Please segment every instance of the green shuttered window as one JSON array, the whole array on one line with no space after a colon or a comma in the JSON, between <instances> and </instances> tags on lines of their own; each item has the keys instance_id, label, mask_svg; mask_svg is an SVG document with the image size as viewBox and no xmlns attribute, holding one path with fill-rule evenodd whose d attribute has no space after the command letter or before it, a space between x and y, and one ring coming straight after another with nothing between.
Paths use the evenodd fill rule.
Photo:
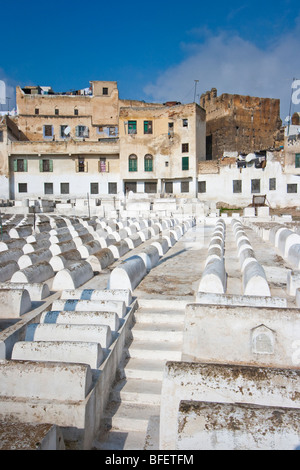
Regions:
<instances>
[{"instance_id":1,"label":"green shuttered window","mask_svg":"<svg viewBox=\"0 0 300 470\"><path fill-rule=\"evenodd\" d=\"M182 157L182 170L189 170L189 157Z\"/></svg>"}]
</instances>

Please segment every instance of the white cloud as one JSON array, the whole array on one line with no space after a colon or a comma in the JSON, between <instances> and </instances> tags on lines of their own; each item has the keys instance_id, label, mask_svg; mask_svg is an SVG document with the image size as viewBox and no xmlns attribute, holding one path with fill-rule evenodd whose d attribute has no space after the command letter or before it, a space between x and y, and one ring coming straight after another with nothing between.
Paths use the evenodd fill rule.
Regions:
<instances>
[{"instance_id":1,"label":"white cloud","mask_svg":"<svg viewBox=\"0 0 300 470\"><path fill-rule=\"evenodd\" d=\"M213 87L217 88L218 94L229 93L263 97L277 98L281 99L281 118L288 116L291 93L291 85L294 78L300 78L299 50L300 46L300 24L298 20L295 30L271 43L267 48L263 49L253 43L242 38L237 34L225 32L214 35L206 33L202 43L183 44L188 57L179 64L168 69L160 75L154 83L150 83L144 88L144 92L154 100L162 101L175 100L185 103L194 101L194 80L199 80L197 87L197 95L209 90Z\"/></svg>"}]
</instances>

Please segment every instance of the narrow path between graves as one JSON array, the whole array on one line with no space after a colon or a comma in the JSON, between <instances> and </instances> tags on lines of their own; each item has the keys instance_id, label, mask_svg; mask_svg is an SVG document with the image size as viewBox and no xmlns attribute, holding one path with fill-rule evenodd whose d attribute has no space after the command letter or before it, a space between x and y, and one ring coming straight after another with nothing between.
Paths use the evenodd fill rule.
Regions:
<instances>
[{"instance_id":1,"label":"narrow path between graves","mask_svg":"<svg viewBox=\"0 0 300 470\"><path fill-rule=\"evenodd\" d=\"M98 437L94 443L94 448L101 450L159 450L159 425L161 389L165 362L169 360L181 360L185 307L187 303L194 302L197 289L205 264L208 246L215 226L213 223L193 227L169 250L156 267L152 269L135 290L132 295L138 299L139 308L135 314L135 324L132 330L132 341L129 345L120 368L120 376L116 382L111 394L111 400L107 408ZM287 270L284 261L275 254L273 248L263 241L250 229L245 227L258 260L265 268L272 295L287 298L285 289ZM234 235L231 226L227 223L225 242L225 264L227 275L227 294L242 294L242 278Z\"/></svg>"},{"instance_id":2,"label":"narrow path between graves","mask_svg":"<svg viewBox=\"0 0 300 470\"><path fill-rule=\"evenodd\" d=\"M139 308L135 314L135 324L132 330L132 341L128 346L120 372L120 376L111 392L111 400L107 408L98 437L94 444L95 449L104 450L151 450L159 449L159 429L160 399L164 365L167 360L181 360L185 307L187 303L194 302L197 288L203 269L212 227L202 225L191 229L169 250L156 267L152 269L135 290L132 295L138 299Z\"/></svg>"}]
</instances>

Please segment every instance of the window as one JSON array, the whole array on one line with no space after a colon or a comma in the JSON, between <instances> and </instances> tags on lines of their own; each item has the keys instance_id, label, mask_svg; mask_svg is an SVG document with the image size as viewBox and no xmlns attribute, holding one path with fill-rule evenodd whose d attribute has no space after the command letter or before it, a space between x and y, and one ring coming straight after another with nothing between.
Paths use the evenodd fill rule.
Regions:
<instances>
[{"instance_id":1,"label":"window","mask_svg":"<svg viewBox=\"0 0 300 470\"><path fill-rule=\"evenodd\" d=\"M133 135L133 134L137 134L137 121L128 121L128 134Z\"/></svg>"},{"instance_id":2,"label":"window","mask_svg":"<svg viewBox=\"0 0 300 470\"><path fill-rule=\"evenodd\" d=\"M87 172L88 170L88 166L86 161L85 163L85 159L81 157L79 157L76 163L76 172Z\"/></svg>"},{"instance_id":3,"label":"window","mask_svg":"<svg viewBox=\"0 0 300 470\"><path fill-rule=\"evenodd\" d=\"M295 168L300 168L300 153L296 153L295 156Z\"/></svg>"},{"instance_id":4,"label":"window","mask_svg":"<svg viewBox=\"0 0 300 470\"><path fill-rule=\"evenodd\" d=\"M152 172L153 170L153 159L152 155L148 154L144 156L144 171Z\"/></svg>"},{"instance_id":5,"label":"window","mask_svg":"<svg viewBox=\"0 0 300 470\"><path fill-rule=\"evenodd\" d=\"M108 161L107 163L106 158L101 158L99 161L99 172L103 173L108 172Z\"/></svg>"},{"instance_id":6,"label":"window","mask_svg":"<svg viewBox=\"0 0 300 470\"><path fill-rule=\"evenodd\" d=\"M144 121L144 134L152 134L152 121Z\"/></svg>"},{"instance_id":7,"label":"window","mask_svg":"<svg viewBox=\"0 0 300 470\"><path fill-rule=\"evenodd\" d=\"M81 125L77 125L75 129L75 133L76 137L89 137L89 128L87 126Z\"/></svg>"},{"instance_id":8,"label":"window","mask_svg":"<svg viewBox=\"0 0 300 470\"><path fill-rule=\"evenodd\" d=\"M15 159L14 162L14 171L17 172L27 172L27 160L25 159Z\"/></svg>"},{"instance_id":9,"label":"window","mask_svg":"<svg viewBox=\"0 0 300 470\"><path fill-rule=\"evenodd\" d=\"M108 193L111 194L117 194L117 183L115 182L109 182L108 185Z\"/></svg>"},{"instance_id":10,"label":"window","mask_svg":"<svg viewBox=\"0 0 300 470\"><path fill-rule=\"evenodd\" d=\"M206 181L199 181L198 184L198 193L206 193Z\"/></svg>"},{"instance_id":11,"label":"window","mask_svg":"<svg viewBox=\"0 0 300 470\"><path fill-rule=\"evenodd\" d=\"M182 122L183 127L188 127L188 119L183 119Z\"/></svg>"},{"instance_id":12,"label":"window","mask_svg":"<svg viewBox=\"0 0 300 470\"><path fill-rule=\"evenodd\" d=\"M287 184L287 193L297 193L297 184Z\"/></svg>"},{"instance_id":13,"label":"window","mask_svg":"<svg viewBox=\"0 0 300 470\"><path fill-rule=\"evenodd\" d=\"M1 129L0 134L0 142L3 142L3 132Z\"/></svg>"},{"instance_id":14,"label":"window","mask_svg":"<svg viewBox=\"0 0 300 470\"><path fill-rule=\"evenodd\" d=\"M168 193L172 194L173 192L173 182L166 182L165 185L165 192Z\"/></svg>"},{"instance_id":15,"label":"window","mask_svg":"<svg viewBox=\"0 0 300 470\"><path fill-rule=\"evenodd\" d=\"M107 87L103 87L102 91L103 95L108 95L108 88Z\"/></svg>"},{"instance_id":16,"label":"window","mask_svg":"<svg viewBox=\"0 0 300 470\"><path fill-rule=\"evenodd\" d=\"M136 172L137 170L137 156L133 154L129 156L129 172Z\"/></svg>"},{"instance_id":17,"label":"window","mask_svg":"<svg viewBox=\"0 0 300 470\"><path fill-rule=\"evenodd\" d=\"M169 136L173 136L174 134L174 124L173 122L169 122L168 125L168 134Z\"/></svg>"},{"instance_id":18,"label":"window","mask_svg":"<svg viewBox=\"0 0 300 470\"><path fill-rule=\"evenodd\" d=\"M137 191L137 183L134 181L130 181L132 182L126 182L125 185L125 192L128 193L131 191L134 193L138 192Z\"/></svg>"},{"instance_id":19,"label":"window","mask_svg":"<svg viewBox=\"0 0 300 470\"><path fill-rule=\"evenodd\" d=\"M77 108L74 108L74 115L77 116L78 116L79 113Z\"/></svg>"},{"instance_id":20,"label":"window","mask_svg":"<svg viewBox=\"0 0 300 470\"><path fill-rule=\"evenodd\" d=\"M182 169L183 171L188 170L189 170L189 157L182 157Z\"/></svg>"},{"instance_id":21,"label":"window","mask_svg":"<svg viewBox=\"0 0 300 470\"><path fill-rule=\"evenodd\" d=\"M252 179L251 182L251 192L252 194L256 194L260 193L260 179Z\"/></svg>"},{"instance_id":22,"label":"window","mask_svg":"<svg viewBox=\"0 0 300 470\"><path fill-rule=\"evenodd\" d=\"M39 115L39 108L35 108L35 115Z\"/></svg>"},{"instance_id":23,"label":"window","mask_svg":"<svg viewBox=\"0 0 300 470\"><path fill-rule=\"evenodd\" d=\"M61 125L60 128L60 136L61 138L65 138L69 136L68 135L65 131L70 127L67 125Z\"/></svg>"},{"instance_id":24,"label":"window","mask_svg":"<svg viewBox=\"0 0 300 470\"><path fill-rule=\"evenodd\" d=\"M189 144L187 143L183 143L182 146L182 153L188 153L189 151Z\"/></svg>"},{"instance_id":25,"label":"window","mask_svg":"<svg viewBox=\"0 0 300 470\"><path fill-rule=\"evenodd\" d=\"M145 193L151 194L152 192L152 194L157 192L157 183L155 182L145 182Z\"/></svg>"},{"instance_id":26,"label":"window","mask_svg":"<svg viewBox=\"0 0 300 470\"><path fill-rule=\"evenodd\" d=\"M60 186L60 190L61 194L69 194L69 183L61 183Z\"/></svg>"},{"instance_id":27,"label":"window","mask_svg":"<svg viewBox=\"0 0 300 470\"><path fill-rule=\"evenodd\" d=\"M47 195L52 195L53 193L53 183L44 183L44 194Z\"/></svg>"},{"instance_id":28,"label":"window","mask_svg":"<svg viewBox=\"0 0 300 470\"><path fill-rule=\"evenodd\" d=\"M242 181L240 180L233 180L233 193L242 193Z\"/></svg>"},{"instance_id":29,"label":"window","mask_svg":"<svg viewBox=\"0 0 300 470\"><path fill-rule=\"evenodd\" d=\"M45 159L41 160L40 161L40 172L53 172L53 160Z\"/></svg>"},{"instance_id":30,"label":"window","mask_svg":"<svg viewBox=\"0 0 300 470\"><path fill-rule=\"evenodd\" d=\"M44 125L43 128L43 137L46 139L52 139L53 137L53 126L51 125Z\"/></svg>"},{"instance_id":31,"label":"window","mask_svg":"<svg viewBox=\"0 0 300 470\"><path fill-rule=\"evenodd\" d=\"M114 137L118 135L118 127L116 126L109 126L108 131L109 129L109 136Z\"/></svg>"},{"instance_id":32,"label":"window","mask_svg":"<svg viewBox=\"0 0 300 470\"><path fill-rule=\"evenodd\" d=\"M188 181L184 181L182 182L181 183L181 193L188 193L189 191L189 183Z\"/></svg>"},{"instance_id":33,"label":"window","mask_svg":"<svg viewBox=\"0 0 300 470\"><path fill-rule=\"evenodd\" d=\"M91 194L99 194L99 187L98 183L91 183L90 186L90 190Z\"/></svg>"},{"instance_id":34,"label":"window","mask_svg":"<svg viewBox=\"0 0 300 470\"><path fill-rule=\"evenodd\" d=\"M276 190L276 178L270 178L269 181L269 190Z\"/></svg>"},{"instance_id":35,"label":"window","mask_svg":"<svg viewBox=\"0 0 300 470\"><path fill-rule=\"evenodd\" d=\"M27 183L19 183L18 186L18 192L21 193L27 193Z\"/></svg>"},{"instance_id":36,"label":"window","mask_svg":"<svg viewBox=\"0 0 300 470\"><path fill-rule=\"evenodd\" d=\"M59 115L59 109L57 108L55 108L55 115Z\"/></svg>"}]
</instances>

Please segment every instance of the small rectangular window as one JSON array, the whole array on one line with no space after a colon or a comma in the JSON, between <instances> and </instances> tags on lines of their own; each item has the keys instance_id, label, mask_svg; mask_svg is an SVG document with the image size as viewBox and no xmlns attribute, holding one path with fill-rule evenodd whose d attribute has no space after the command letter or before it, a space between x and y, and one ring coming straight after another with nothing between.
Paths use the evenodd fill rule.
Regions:
<instances>
[{"instance_id":1,"label":"small rectangular window","mask_svg":"<svg viewBox=\"0 0 300 470\"><path fill-rule=\"evenodd\" d=\"M259 194L260 192L260 179L252 179L251 182L251 193L254 194Z\"/></svg>"},{"instance_id":2,"label":"small rectangular window","mask_svg":"<svg viewBox=\"0 0 300 470\"><path fill-rule=\"evenodd\" d=\"M55 110L55 115L59 115L59 110L57 107Z\"/></svg>"},{"instance_id":3,"label":"small rectangular window","mask_svg":"<svg viewBox=\"0 0 300 470\"><path fill-rule=\"evenodd\" d=\"M108 172L108 164L106 160L106 158L101 158L99 161L98 166L99 164L99 172L103 173Z\"/></svg>"},{"instance_id":4,"label":"small rectangular window","mask_svg":"<svg viewBox=\"0 0 300 470\"><path fill-rule=\"evenodd\" d=\"M61 194L69 194L69 183L61 183L60 186L61 190Z\"/></svg>"},{"instance_id":5,"label":"small rectangular window","mask_svg":"<svg viewBox=\"0 0 300 470\"><path fill-rule=\"evenodd\" d=\"M165 192L171 194L173 193L173 182L166 182L165 185Z\"/></svg>"},{"instance_id":6,"label":"small rectangular window","mask_svg":"<svg viewBox=\"0 0 300 470\"><path fill-rule=\"evenodd\" d=\"M44 194L47 195L52 195L53 193L53 183L44 183Z\"/></svg>"},{"instance_id":7,"label":"small rectangular window","mask_svg":"<svg viewBox=\"0 0 300 470\"><path fill-rule=\"evenodd\" d=\"M79 113L77 108L75 108L74 111L74 115L77 116L78 116Z\"/></svg>"},{"instance_id":8,"label":"small rectangular window","mask_svg":"<svg viewBox=\"0 0 300 470\"><path fill-rule=\"evenodd\" d=\"M287 193L297 193L297 184L287 184Z\"/></svg>"},{"instance_id":9,"label":"small rectangular window","mask_svg":"<svg viewBox=\"0 0 300 470\"><path fill-rule=\"evenodd\" d=\"M19 183L18 186L18 192L21 193L27 193L27 183Z\"/></svg>"},{"instance_id":10,"label":"small rectangular window","mask_svg":"<svg viewBox=\"0 0 300 470\"><path fill-rule=\"evenodd\" d=\"M152 134L152 121L144 121L144 134Z\"/></svg>"},{"instance_id":11,"label":"small rectangular window","mask_svg":"<svg viewBox=\"0 0 300 470\"><path fill-rule=\"evenodd\" d=\"M117 183L115 182L109 182L108 185L108 193L111 194L117 194Z\"/></svg>"},{"instance_id":12,"label":"small rectangular window","mask_svg":"<svg viewBox=\"0 0 300 470\"><path fill-rule=\"evenodd\" d=\"M270 178L269 181L269 190L276 190L276 178Z\"/></svg>"},{"instance_id":13,"label":"small rectangular window","mask_svg":"<svg viewBox=\"0 0 300 470\"><path fill-rule=\"evenodd\" d=\"M62 138L66 138L68 136L67 132L65 132L67 128L68 129L69 126L67 125L61 125L60 128L60 137Z\"/></svg>"},{"instance_id":14,"label":"small rectangular window","mask_svg":"<svg viewBox=\"0 0 300 470\"><path fill-rule=\"evenodd\" d=\"M86 166L85 159L83 158L78 158L76 170L78 172L85 172L86 170Z\"/></svg>"},{"instance_id":15,"label":"small rectangular window","mask_svg":"<svg viewBox=\"0 0 300 470\"><path fill-rule=\"evenodd\" d=\"M37 108L35 108L35 115L39 115L39 109Z\"/></svg>"},{"instance_id":16,"label":"small rectangular window","mask_svg":"<svg viewBox=\"0 0 300 470\"><path fill-rule=\"evenodd\" d=\"M3 132L4 131L0 130L0 142L3 142Z\"/></svg>"},{"instance_id":17,"label":"small rectangular window","mask_svg":"<svg viewBox=\"0 0 300 470\"><path fill-rule=\"evenodd\" d=\"M137 121L128 121L128 134L137 134Z\"/></svg>"},{"instance_id":18,"label":"small rectangular window","mask_svg":"<svg viewBox=\"0 0 300 470\"><path fill-rule=\"evenodd\" d=\"M103 93L103 95L108 95L108 88L107 87L103 87L102 91Z\"/></svg>"},{"instance_id":19,"label":"small rectangular window","mask_svg":"<svg viewBox=\"0 0 300 470\"><path fill-rule=\"evenodd\" d=\"M79 125L77 125L75 131L76 137L89 137L89 128L87 126Z\"/></svg>"},{"instance_id":20,"label":"small rectangular window","mask_svg":"<svg viewBox=\"0 0 300 470\"><path fill-rule=\"evenodd\" d=\"M300 153L296 153L295 156L295 168L300 168Z\"/></svg>"},{"instance_id":21,"label":"small rectangular window","mask_svg":"<svg viewBox=\"0 0 300 470\"><path fill-rule=\"evenodd\" d=\"M90 186L90 190L91 194L99 194L99 187L98 183L91 183Z\"/></svg>"},{"instance_id":22,"label":"small rectangular window","mask_svg":"<svg viewBox=\"0 0 300 470\"><path fill-rule=\"evenodd\" d=\"M40 161L40 171L43 172L53 172L53 160L45 159L41 160Z\"/></svg>"},{"instance_id":23,"label":"small rectangular window","mask_svg":"<svg viewBox=\"0 0 300 470\"><path fill-rule=\"evenodd\" d=\"M198 193L206 193L206 181L199 181L198 184Z\"/></svg>"},{"instance_id":24,"label":"small rectangular window","mask_svg":"<svg viewBox=\"0 0 300 470\"><path fill-rule=\"evenodd\" d=\"M182 123L183 127L188 127L188 118L187 120L186 118L182 120Z\"/></svg>"},{"instance_id":25,"label":"small rectangular window","mask_svg":"<svg viewBox=\"0 0 300 470\"><path fill-rule=\"evenodd\" d=\"M184 171L189 170L189 157L182 157L182 170Z\"/></svg>"},{"instance_id":26,"label":"small rectangular window","mask_svg":"<svg viewBox=\"0 0 300 470\"><path fill-rule=\"evenodd\" d=\"M233 180L233 193L242 193L242 181L240 180Z\"/></svg>"},{"instance_id":27,"label":"small rectangular window","mask_svg":"<svg viewBox=\"0 0 300 470\"><path fill-rule=\"evenodd\" d=\"M145 182L145 193L149 194L153 194L157 192L157 183L155 182Z\"/></svg>"},{"instance_id":28,"label":"small rectangular window","mask_svg":"<svg viewBox=\"0 0 300 470\"><path fill-rule=\"evenodd\" d=\"M174 135L174 124L173 122L169 122L168 125L168 133L169 137Z\"/></svg>"},{"instance_id":29,"label":"small rectangular window","mask_svg":"<svg viewBox=\"0 0 300 470\"><path fill-rule=\"evenodd\" d=\"M25 159L15 159L14 162L14 172L27 172L27 160Z\"/></svg>"},{"instance_id":30,"label":"small rectangular window","mask_svg":"<svg viewBox=\"0 0 300 470\"><path fill-rule=\"evenodd\" d=\"M183 143L182 146L182 153L188 153L189 151L189 144L187 143Z\"/></svg>"},{"instance_id":31,"label":"small rectangular window","mask_svg":"<svg viewBox=\"0 0 300 470\"><path fill-rule=\"evenodd\" d=\"M44 125L43 128L43 134L44 138L52 138L53 136L53 126L51 125Z\"/></svg>"},{"instance_id":32,"label":"small rectangular window","mask_svg":"<svg viewBox=\"0 0 300 470\"><path fill-rule=\"evenodd\" d=\"M189 183L188 181L184 181L182 182L181 183L181 193L188 193L189 191Z\"/></svg>"}]
</instances>

